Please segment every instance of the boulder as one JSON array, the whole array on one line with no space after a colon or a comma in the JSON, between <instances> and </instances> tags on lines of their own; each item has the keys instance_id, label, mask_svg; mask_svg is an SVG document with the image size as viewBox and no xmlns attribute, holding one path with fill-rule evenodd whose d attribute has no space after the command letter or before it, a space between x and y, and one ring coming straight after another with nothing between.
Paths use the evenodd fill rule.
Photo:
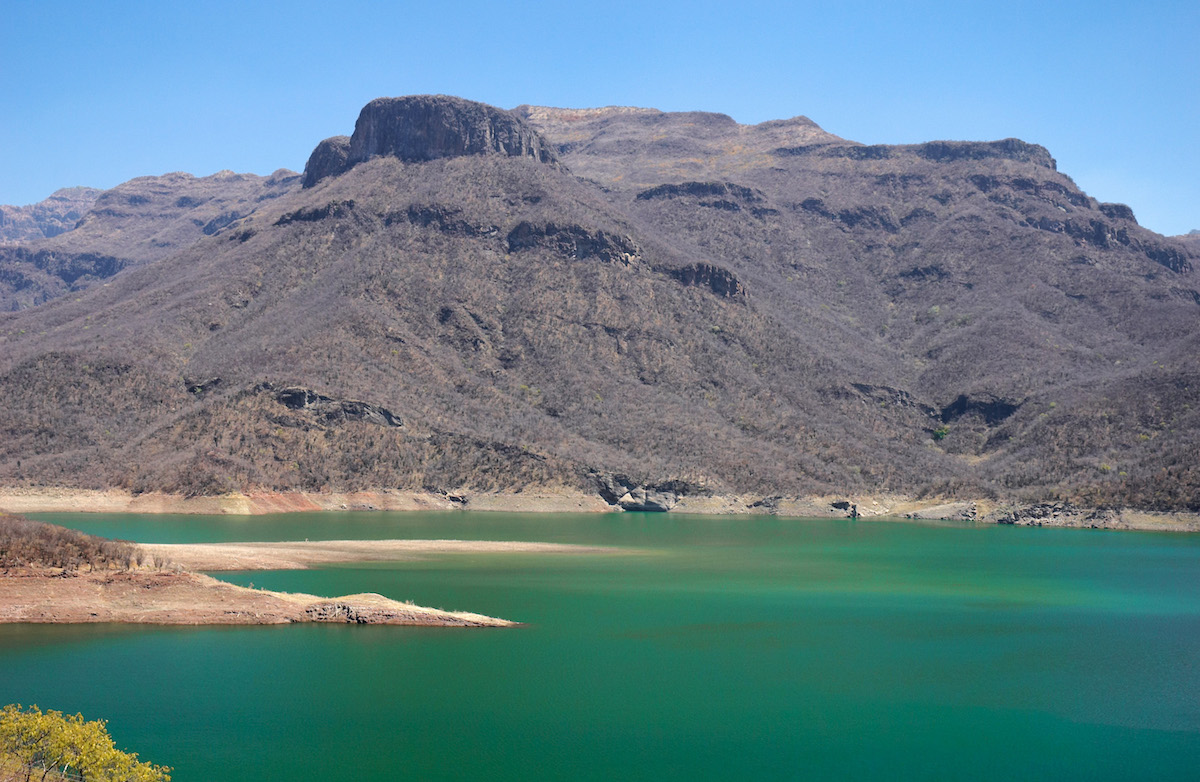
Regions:
<instances>
[{"instance_id":1,"label":"boulder","mask_svg":"<svg viewBox=\"0 0 1200 782\"><path fill-rule=\"evenodd\" d=\"M670 510L678 503L678 497L675 493L639 487L627 492L616 501L623 510L632 511L666 512Z\"/></svg>"},{"instance_id":2,"label":"boulder","mask_svg":"<svg viewBox=\"0 0 1200 782\"><path fill-rule=\"evenodd\" d=\"M611 505L615 505L626 511L667 512L677 504L682 493L686 493L686 488L681 482L671 481L661 484L644 486L623 475L593 475L602 498Z\"/></svg>"}]
</instances>

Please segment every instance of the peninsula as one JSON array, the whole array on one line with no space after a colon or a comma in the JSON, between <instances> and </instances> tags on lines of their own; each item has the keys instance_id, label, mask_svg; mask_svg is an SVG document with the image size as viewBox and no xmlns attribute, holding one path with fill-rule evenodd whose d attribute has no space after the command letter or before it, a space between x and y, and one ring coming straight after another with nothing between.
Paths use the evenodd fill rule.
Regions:
<instances>
[{"instance_id":1,"label":"peninsula","mask_svg":"<svg viewBox=\"0 0 1200 782\"><path fill-rule=\"evenodd\" d=\"M445 611L393 600L377 594L360 594L331 598L239 587L193 571L163 556L168 553L197 564L212 566L214 555L198 556L197 547L143 547L123 542L111 541L17 516L0 514L0 623L119 623L188 625L282 624L304 622L477 627L510 627L517 623L472 613ZM268 545L277 552L274 559L249 563L226 550L223 569L256 564L280 567L281 551L290 556L293 567L299 555L309 562L323 559L316 545L294 544L300 551ZM452 541L422 550L452 550ZM360 546L359 555L367 557L366 546ZM345 556L348 548L334 546Z\"/></svg>"}]
</instances>

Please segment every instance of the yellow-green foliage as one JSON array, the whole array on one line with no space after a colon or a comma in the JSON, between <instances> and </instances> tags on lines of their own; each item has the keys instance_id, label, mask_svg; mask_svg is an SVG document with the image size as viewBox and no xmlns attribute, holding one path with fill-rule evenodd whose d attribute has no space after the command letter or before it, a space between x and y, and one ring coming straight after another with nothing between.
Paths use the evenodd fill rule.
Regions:
<instances>
[{"instance_id":1,"label":"yellow-green foliage","mask_svg":"<svg viewBox=\"0 0 1200 782\"><path fill-rule=\"evenodd\" d=\"M80 713L72 716L55 711L42 712L35 706L25 709L18 705L9 705L0 710L0 758L6 757L20 767L23 780L55 778L78 780L85 782L170 782L169 768L138 761L136 753L125 753L116 749L103 721L85 721Z\"/></svg>"}]
</instances>

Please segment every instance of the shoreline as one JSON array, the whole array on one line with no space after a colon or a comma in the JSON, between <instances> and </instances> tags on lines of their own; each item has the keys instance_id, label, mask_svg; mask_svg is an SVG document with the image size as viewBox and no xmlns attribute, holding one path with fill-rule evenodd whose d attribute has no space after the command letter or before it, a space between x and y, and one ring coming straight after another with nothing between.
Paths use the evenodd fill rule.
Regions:
<instances>
[{"instance_id":1,"label":"shoreline","mask_svg":"<svg viewBox=\"0 0 1200 782\"><path fill-rule=\"evenodd\" d=\"M121 490L89 490L64 487L0 488L0 509L14 513L73 512L250 516L283 513L357 511L447 511L456 510L533 513L618 513L626 511L596 495L564 487L500 493L471 492L441 493L391 490L331 493L258 491L194 497L154 492L135 494ZM1083 508L1063 503L1003 503L989 500L953 501L882 494L855 496L765 497L746 495L681 496L664 512L709 515L765 515L804 518L848 518L888 520L950 520L1017 525L1158 531L1200 532L1200 513Z\"/></svg>"}]
</instances>

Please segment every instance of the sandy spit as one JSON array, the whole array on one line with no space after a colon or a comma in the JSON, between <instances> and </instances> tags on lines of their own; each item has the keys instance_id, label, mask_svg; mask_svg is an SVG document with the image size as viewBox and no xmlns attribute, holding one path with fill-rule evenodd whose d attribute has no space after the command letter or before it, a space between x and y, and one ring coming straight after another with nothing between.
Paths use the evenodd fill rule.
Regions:
<instances>
[{"instance_id":1,"label":"sandy spit","mask_svg":"<svg viewBox=\"0 0 1200 782\"><path fill-rule=\"evenodd\" d=\"M502 553L581 554L611 553L619 550L612 548L533 542L435 540L331 540L321 541L257 542L201 544L138 544L146 553L190 570L211 571L304 569L314 564L348 562L393 561L417 559L424 555L452 553Z\"/></svg>"}]
</instances>

